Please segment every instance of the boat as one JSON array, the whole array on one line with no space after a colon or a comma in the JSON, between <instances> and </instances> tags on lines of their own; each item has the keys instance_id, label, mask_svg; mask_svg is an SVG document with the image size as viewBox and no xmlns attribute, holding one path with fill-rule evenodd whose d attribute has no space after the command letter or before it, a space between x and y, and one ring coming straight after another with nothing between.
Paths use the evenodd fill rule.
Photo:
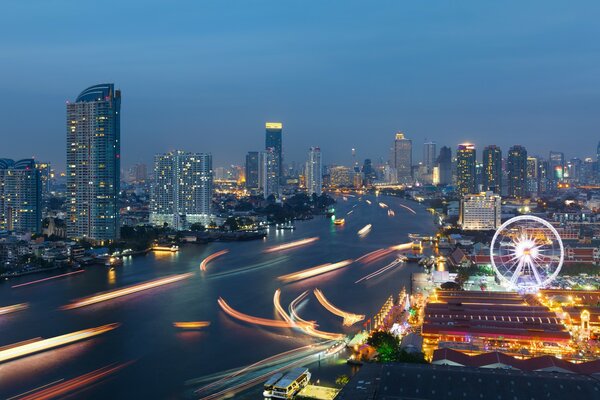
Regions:
<instances>
[{"instance_id":1,"label":"boat","mask_svg":"<svg viewBox=\"0 0 600 400\"><path fill-rule=\"evenodd\" d=\"M295 228L295 226L290 222L282 224L277 224L276 227L277 229L286 230L294 230Z\"/></svg>"},{"instance_id":2,"label":"boat","mask_svg":"<svg viewBox=\"0 0 600 400\"><path fill-rule=\"evenodd\" d=\"M272 376L265 382L264 386L263 397L266 399L293 399L298 392L310 383L311 374L307 368L299 367L291 370L284 375L280 374L276 374Z\"/></svg>"},{"instance_id":3,"label":"boat","mask_svg":"<svg viewBox=\"0 0 600 400\"><path fill-rule=\"evenodd\" d=\"M105 262L105 266L113 268L116 266L122 265L123 263L123 262L120 258L116 257L109 257Z\"/></svg>"},{"instance_id":4,"label":"boat","mask_svg":"<svg viewBox=\"0 0 600 400\"><path fill-rule=\"evenodd\" d=\"M169 245L160 245L156 244L152 246L152 250L155 251L163 251L178 252L179 248L177 245L167 246Z\"/></svg>"},{"instance_id":5,"label":"boat","mask_svg":"<svg viewBox=\"0 0 600 400\"><path fill-rule=\"evenodd\" d=\"M344 225L345 223L345 219L343 218L337 218L339 219L335 219L334 222L335 225Z\"/></svg>"}]
</instances>

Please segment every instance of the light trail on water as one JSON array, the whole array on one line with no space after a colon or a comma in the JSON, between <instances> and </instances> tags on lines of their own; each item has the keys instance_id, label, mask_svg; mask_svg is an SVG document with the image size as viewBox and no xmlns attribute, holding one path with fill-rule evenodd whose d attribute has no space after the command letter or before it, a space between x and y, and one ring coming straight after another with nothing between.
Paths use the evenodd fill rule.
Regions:
<instances>
[{"instance_id":1,"label":"light trail on water","mask_svg":"<svg viewBox=\"0 0 600 400\"><path fill-rule=\"evenodd\" d=\"M368 234L371 230L372 226L371 224L367 224L367 225L360 229L357 233L359 236L364 237L368 235Z\"/></svg>"},{"instance_id":2,"label":"light trail on water","mask_svg":"<svg viewBox=\"0 0 600 400\"><path fill-rule=\"evenodd\" d=\"M344 326L350 326L357 322L364 320L365 315L361 315L348 312L342 310L333 305L325 296L322 291L318 289L314 289L314 293L317 299L321 305L333 314L342 317Z\"/></svg>"},{"instance_id":3,"label":"light trail on water","mask_svg":"<svg viewBox=\"0 0 600 400\"><path fill-rule=\"evenodd\" d=\"M174 327L182 329L199 329L210 326L211 323L208 321L187 321L185 322L174 322L173 325Z\"/></svg>"},{"instance_id":4,"label":"light trail on water","mask_svg":"<svg viewBox=\"0 0 600 400\"><path fill-rule=\"evenodd\" d=\"M282 328L292 328L296 325L285 321L268 319L264 318L251 316L240 312L236 310L229 306L223 298L219 297L218 302L219 306L223 309L223 311L232 317L245 322L257 325L273 327Z\"/></svg>"},{"instance_id":5,"label":"light trail on water","mask_svg":"<svg viewBox=\"0 0 600 400\"><path fill-rule=\"evenodd\" d=\"M200 266L200 270L202 271L206 271L208 263L212 261L217 258L229 253L229 250L225 249L212 254L208 256L201 262Z\"/></svg>"},{"instance_id":6,"label":"light trail on water","mask_svg":"<svg viewBox=\"0 0 600 400\"><path fill-rule=\"evenodd\" d=\"M0 351L0 363L17 358L23 357L29 355L90 338L107 332L117 328L121 324L115 323L78 331L46 339L37 340L23 344L17 344L15 345Z\"/></svg>"},{"instance_id":7,"label":"light trail on water","mask_svg":"<svg viewBox=\"0 0 600 400\"><path fill-rule=\"evenodd\" d=\"M269 253L286 250L294 248L308 245L315 242L319 240L319 237L312 237L308 238L275 246L270 247L264 250L264 253Z\"/></svg>"},{"instance_id":8,"label":"light trail on water","mask_svg":"<svg viewBox=\"0 0 600 400\"><path fill-rule=\"evenodd\" d=\"M3 315L12 313L24 310L28 308L28 303L18 303L20 304L9 305L11 306L0 307L0 315Z\"/></svg>"},{"instance_id":9,"label":"light trail on water","mask_svg":"<svg viewBox=\"0 0 600 400\"><path fill-rule=\"evenodd\" d=\"M411 213L416 214L416 211L409 207L404 205L400 204L400 206L406 209L411 212Z\"/></svg>"},{"instance_id":10,"label":"light trail on water","mask_svg":"<svg viewBox=\"0 0 600 400\"><path fill-rule=\"evenodd\" d=\"M347 260L342 261L335 263L328 263L307 269L297 272L285 275L280 276L276 279L288 283L297 281L309 278L339 269L349 265L353 262L352 258Z\"/></svg>"},{"instance_id":11,"label":"light trail on water","mask_svg":"<svg viewBox=\"0 0 600 400\"><path fill-rule=\"evenodd\" d=\"M107 366L66 381L60 380L33 390L11 398L14 400L47 400L73 395L75 391L80 391L93 385L133 363L133 360L128 362L111 364Z\"/></svg>"},{"instance_id":12,"label":"light trail on water","mask_svg":"<svg viewBox=\"0 0 600 400\"><path fill-rule=\"evenodd\" d=\"M355 284L359 283L363 281L368 280L380 275L396 266L402 262L399 260L395 260L395 261L376 271L363 277L356 281L355 280Z\"/></svg>"},{"instance_id":13,"label":"light trail on water","mask_svg":"<svg viewBox=\"0 0 600 400\"><path fill-rule=\"evenodd\" d=\"M79 271L74 271L67 273L45 278L27 282L24 283L11 286L12 289L31 285L41 283L52 280L60 278L74 275L79 274L85 272L84 270L77 270Z\"/></svg>"},{"instance_id":14,"label":"light trail on water","mask_svg":"<svg viewBox=\"0 0 600 400\"><path fill-rule=\"evenodd\" d=\"M74 309L91 305L111 300L117 298L162 286L177 282L192 277L194 273L184 273L186 274L173 275L168 277L146 282L139 284L87 297L80 299L62 307L61 309L66 310Z\"/></svg>"}]
</instances>

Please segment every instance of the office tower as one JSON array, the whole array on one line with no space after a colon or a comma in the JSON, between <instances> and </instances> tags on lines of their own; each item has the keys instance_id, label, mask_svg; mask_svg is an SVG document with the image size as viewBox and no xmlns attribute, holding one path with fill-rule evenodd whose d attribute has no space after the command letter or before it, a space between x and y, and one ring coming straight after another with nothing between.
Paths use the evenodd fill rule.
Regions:
<instances>
[{"instance_id":1,"label":"office tower","mask_svg":"<svg viewBox=\"0 0 600 400\"><path fill-rule=\"evenodd\" d=\"M250 190L255 190L259 189L259 157L260 159L259 152L255 151L251 151L246 154L245 171L245 177L246 181L245 183L245 187Z\"/></svg>"},{"instance_id":2,"label":"office tower","mask_svg":"<svg viewBox=\"0 0 600 400\"><path fill-rule=\"evenodd\" d=\"M460 208L459 223L464 230L490 230L497 229L501 224L501 197L493 192L489 191L478 194L467 194L462 197L460 204Z\"/></svg>"},{"instance_id":3,"label":"office tower","mask_svg":"<svg viewBox=\"0 0 600 400\"><path fill-rule=\"evenodd\" d=\"M282 123L278 122L266 122L265 150L272 149L273 154L275 158L275 170L277 175L277 179L279 183L281 183L284 175L283 162L282 132Z\"/></svg>"},{"instance_id":4,"label":"office tower","mask_svg":"<svg viewBox=\"0 0 600 400\"><path fill-rule=\"evenodd\" d=\"M404 133L397 133L394 141L392 155L392 167L396 169L398 182L404 184L412 184L412 140L405 138Z\"/></svg>"},{"instance_id":5,"label":"office tower","mask_svg":"<svg viewBox=\"0 0 600 400\"><path fill-rule=\"evenodd\" d=\"M539 173L538 158L530 156L527 159L527 171L526 175L527 183L527 192L532 195L537 196L539 191L539 185L538 187L539 177Z\"/></svg>"},{"instance_id":6,"label":"office tower","mask_svg":"<svg viewBox=\"0 0 600 400\"><path fill-rule=\"evenodd\" d=\"M552 188L552 189L556 189L557 185L563 180L564 174L565 161L564 157L564 153L555 151L551 151L549 157L550 176L549 176Z\"/></svg>"},{"instance_id":7,"label":"office tower","mask_svg":"<svg viewBox=\"0 0 600 400\"><path fill-rule=\"evenodd\" d=\"M343 166L334 166L330 168L330 173L331 185L335 187L352 187L354 184L354 173L353 169Z\"/></svg>"},{"instance_id":8,"label":"office tower","mask_svg":"<svg viewBox=\"0 0 600 400\"><path fill-rule=\"evenodd\" d=\"M425 142L423 146L423 161L422 159L423 164L427 169L427 173L431 173L435 163L437 157L436 148L436 143L432 141L428 142Z\"/></svg>"},{"instance_id":9,"label":"office tower","mask_svg":"<svg viewBox=\"0 0 600 400\"><path fill-rule=\"evenodd\" d=\"M371 159L365 159L363 163L362 172L364 178L365 184L369 185L371 184L376 180L377 176L375 169L373 167Z\"/></svg>"},{"instance_id":10,"label":"office tower","mask_svg":"<svg viewBox=\"0 0 600 400\"><path fill-rule=\"evenodd\" d=\"M444 146L440 149L440 153L437 159L437 163L439 170L439 185L452 185L452 153L450 147Z\"/></svg>"},{"instance_id":11,"label":"office tower","mask_svg":"<svg viewBox=\"0 0 600 400\"><path fill-rule=\"evenodd\" d=\"M551 176L551 172L550 165L549 161L542 159L538 159L538 193L542 194L551 191L552 187Z\"/></svg>"},{"instance_id":12,"label":"office tower","mask_svg":"<svg viewBox=\"0 0 600 400\"><path fill-rule=\"evenodd\" d=\"M579 183L581 179L582 175L583 161L578 158L573 158L568 161L565 170L565 174L569 181L570 182Z\"/></svg>"},{"instance_id":13,"label":"office tower","mask_svg":"<svg viewBox=\"0 0 600 400\"><path fill-rule=\"evenodd\" d=\"M461 195L472 194L476 192L476 153L475 146L471 144L459 144L457 151L457 192Z\"/></svg>"},{"instance_id":14,"label":"office tower","mask_svg":"<svg viewBox=\"0 0 600 400\"><path fill-rule=\"evenodd\" d=\"M506 166L508 181L508 196L511 197L522 198L527 196L527 150L522 145L515 145L509 149Z\"/></svg>"},{"instance_id":15,"label":"office tower","mask_svg":"<svg viewBox=\"0 0 600 400\"><path fill-rule=\"evenodd\" d=\"M306 164L306 185L307 191L309 195L315 194L320 196L322 192L322 168L321 151L319 147L311 147L308 154L308 160Z\"/></svg>"},{"instance_id":16,"label":"office tower","mask_svg":"<svg viewBox=\"0 0 600 400\"><path fill-rule=\"evenodd\" d=\"M39 172L41 183L41 192L42 198L46 198L49 194L51 189L51 184L54 174L50 163L46 162L36 162L35 167Z\"/></svg>"},{"instance_id":17,"label":"office tower","mask_svg":"<svg viewBox=\"0 0 600 400\"><path fill-rule=\"evenodd\" d=\"M154 180L151 191L150 214L150 224L162 227L165 223L170 227L180 230L186 229L193 223L209 224L211 218L213 183L212 156L206 153L191 153L180 151L161 154L156 154L154 158Z\"/></svg>"},{"instance_id":18,"label":"office tower","mask_svg":"<svg viewBox=\"0 0 600 400\"><path fill-rule=\"evenodd\" d=\"M596 183L597 179L596 178L597 164L592 157L587 157L584 161L582 167L582 176L581 183L588 185Z\"/></svg>"},{"instance_id":19,"label":"office tower","mask_svg":"<svg viewBox=\"0 0 600 400\"><path fill-rule=\"evenodd\" d=\"M88 88L81 92L74 103L67 103L67 236L71 238L85 238L98 243L103 243L117 239L119 235L119 217L118 196L120 189L120 116L121 92L114 89L114 84L100 84Z\"/></svg>"},{"instance_id":20,"label":"office tower","mask_svg":"<svg viewBox=\"0 0 600 400\"><path fill-rule=\"evenodd\" d=\"M41 230L41 183L40 174L33 159L24 159L16 162L10 159L0 159L0 230L13 230L19 232L39 233Z\"/></svg>"},{"instance_id":21,"label":"office tower","mask_svg":"<svg viewBox=\"0 0 600 400\"><path fill-rule=\"evenodd\" d=\"M499 146L493 145L486 146L483 151L483 166L482 181L483 191L491 191L497 194L502 194L502 152Z\"/></svg>"},{"instance_id":22,"label":"office tower","mask_svg":"<svg viewBox=\"0 0 600 400\"><path fill-rule=\"evenodd\" d=\"M259 185L265 199L272 195L276 197L276 198L280 196L280 179L279 170L276 153L273 148L269 148L265 151L259 153Z\"/></svg>"}]
</instances>

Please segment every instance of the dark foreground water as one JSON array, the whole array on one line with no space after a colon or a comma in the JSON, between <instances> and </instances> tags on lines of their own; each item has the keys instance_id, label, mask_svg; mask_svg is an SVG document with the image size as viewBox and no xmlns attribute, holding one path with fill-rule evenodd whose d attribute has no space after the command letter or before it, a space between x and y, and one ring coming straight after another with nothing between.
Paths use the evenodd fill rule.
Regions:
<instances>
[{"instance_id":1,"label":"dark foreground water","mask_svg":"<svg viewBox=\"0 0 600 400\"><path fill-rule=\"evenodd\" d=\"M356 263L328 274L289 284L277 281L278 276L324 263L357 258L371 251L408 241L407 233L432 233L435 229L432 217L422 206L395 198L364 196L362 201L351 197L346 202L339 197L335 216L346 218L346 225L339 227L323 217L297 223L294 231L271 231L264 241L185 245L178 254L158 253L128 259L112 273L104 267L95 266L78 275L34 285L11 289L12 285L42 278L44 274L25 277L0 284L0 307L20 303L30 303L27 310L0 316L0 347L36 337L46 338L110 323L121 323L119 328L89 340L0 364L0 398L8 398L60 379L68 380L112 363L136 361L109 379L78 393L75 398L189 398L193 386L186 385L186 381L249 364L281 352L318 341L299 332L286 329L262 328L237 321L223 313L216 301L221 296L235 309L256 316L276 318L273 302L274 291L281 287L284 307L303 291L319 287L333 304L344 310L372 316L389 296L410 285L410 273L419 269L415 264L402 265L373 279L356 284L356 280L390 263L394 255L367 265ZM186 280L84 308L63 311L58 308L78 298L170 275L193 272L194 276ZM319 329L330 332L355 332L359 327L343 328L341 319L327 312L312 295L301 309L301 317L319 322ZM340 357L312 368L313 379L330 384L338 373L351 373ZM277 244L317 236L320 240L308 246L265 255L263 249ZM210 321L211 325L203 330L182 332L172 326L174 321ZM199 272L199 265L205 256L222 249L229 249L229 253L209 264L207 272ZM365 237L359 237L356 232L367 224L372 224L372 231ZM382 200L395 211L395 217L388 217L387 210L376 205ZM256 398L260 390L243 393L239 398ZM408 205L416 211L416 216L399 205ZM369 206L364 199L371 199Z\"/></svg>"}]
</instances>

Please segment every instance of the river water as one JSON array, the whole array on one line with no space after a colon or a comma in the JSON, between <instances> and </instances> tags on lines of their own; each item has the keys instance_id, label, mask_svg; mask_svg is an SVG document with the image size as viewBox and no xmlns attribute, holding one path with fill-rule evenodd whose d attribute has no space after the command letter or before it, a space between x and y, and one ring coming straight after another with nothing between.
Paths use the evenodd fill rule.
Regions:
<instances>
[{"instance_id":1,"label":"river water","mask_svg":"<svg viewBox=\"0 0 600 400\"><path fill-rule=\"evenodd\" d=\"M279 276L325 263L357 258L369 252L408 241L408 233L432 234L435 229L432 215L416 203L391 197L369 195L361 198L337 198L336 217L345 217L346 225L338 226L324 217L297 223L294 231L270 230L268 237L261 241L184 245L178 253L155 253L125 259L123 265L112 272L101 266L89 267L84 273L15 289L10 286L46 277L42 274L23 277L0 284L0 307L20 303L29 303L29 309L0 317L0 347L37 337L46 338L111 323L121 323L117 329L85 341L0 364L0 398L7 398L62 379L67 380L113 363L136 361L109 379L76 394L75 398L191 398L193 386L185 385L187 381L246 365L281 352L320 341L291 329L259 327L238 321L225 314L216 303L220 296L233 308L247 314L278 320L273 305L273 293L280 287L283 307L304 291L319 287L333 304L344 310L372 316L390 295L397 295L403 286L410 287L410 273L420 270L416 264L403 264L372 279L355 284L356 280L394 261L394 254L369 264L358 263L317 277L287 284L275 279ZM187 271L195 274L189 279L83 308L64 310L59 308L78 298ZM317 321L322 331L352 333L358 330L360 323L350 328L342 326L342 319L325 310L312 295L301 309L301 318ZM331 385L334 375L348 367L337 361L336 366L328 364L312 370L314 379ZM274 253L263 253L269 246L317 236L318 241L306 246ZM212 325L199 331L182 331L172 327L174 321L210 321ZM207 255L228 248L229 253L211 262L205 272L200 271L199 264ZM356 232L368 224L373 224L368 236L360 237ZM242 394L238 398L259 398L256 390ZM378 202L383 202L396 212L392 218ZM405 205L415 210L415 214L400 206Z\"/></svg>"}]
</instances>

